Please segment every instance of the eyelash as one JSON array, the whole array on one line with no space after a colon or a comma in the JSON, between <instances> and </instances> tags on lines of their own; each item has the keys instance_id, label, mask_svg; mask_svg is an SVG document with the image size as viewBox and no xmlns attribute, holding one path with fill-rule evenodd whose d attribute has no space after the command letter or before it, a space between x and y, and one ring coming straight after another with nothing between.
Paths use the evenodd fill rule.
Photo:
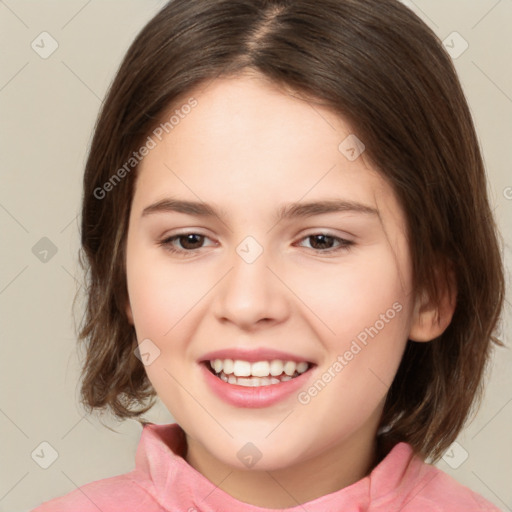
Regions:
<instances>
[{"instance_id":1,"label":"eyelash","mask_svg":"<svg viewBox=\"0 0 512 512\"><path fill-rule=\"evenodd\" d=\"M158 245L164 247L165 250L171 253L180 255L184 257L188 254L192 255L201 248L188 250L182 249L177 249L171 244L176 240L192 235L197 235L206 239L208 237L199 233L193 232L186 232L168 237L158 242ZM355 242L322 232L306 235L300 240L305 240L317 236L323 236L338 241L340 245L338 247L325 250L321 250L312 248L310 249L321 254L330 254L340 252L345 252L349 251Z\"/></svg>"}]
</instances>

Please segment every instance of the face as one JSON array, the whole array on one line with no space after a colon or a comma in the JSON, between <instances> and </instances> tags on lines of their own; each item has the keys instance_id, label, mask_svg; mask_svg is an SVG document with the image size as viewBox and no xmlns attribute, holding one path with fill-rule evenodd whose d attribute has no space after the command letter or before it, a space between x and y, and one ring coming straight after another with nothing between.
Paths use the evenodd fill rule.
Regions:
<instances>
[{"instance_id":1,"label":"face","mask_svg":"<svg viewBox=\"0 0 512 512\"><path fill-rule=\"evenodd\" d=\"M193 442L217 461L244 469L243 449L261 453L258 469L280 469L350 446L358 446L374 438L387 391L398 368L411 327L413 308L411 301L411 265L406 236L405 219L391 188L359 152L350 126L331 111L278 89L252 75L214 80L206 89L189 91L197 102L195 108L184 108L178 122L159 139L139 166L127 237L127 314L147 355L145 370L160 398ZM254 388L224 382L209 372L203 361L222 349L219 359L240 359L239 374L253 361L307 361L309 370L290 380ZM180 208L169 200L208 203L215 213ZM289 208L315 202L316 208ZM227 362L226 374L233 371Z\"/></svg>"}]
</instances>

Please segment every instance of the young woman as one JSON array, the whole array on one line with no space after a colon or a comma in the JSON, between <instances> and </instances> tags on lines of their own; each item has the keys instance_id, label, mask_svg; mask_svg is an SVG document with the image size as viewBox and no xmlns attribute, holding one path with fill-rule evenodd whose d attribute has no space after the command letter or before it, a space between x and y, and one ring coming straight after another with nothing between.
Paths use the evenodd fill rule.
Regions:
<instances>
[{"instance_id":1,"label":"young woman","mask_svg":"<svg viewBox=\"0 0 512 512\"><path fill-rule=\"evenodd\" d=\"M139 418L160 398L177 422L161 426L144 422L134 471L91 483L39 507L35 511L265 511L497 511L495 506L425 461L436 461L456 438L481 393L482 376L489 357L503 301L504 278L496 230L487 195L484 168L471 116L451 60L432 31L408 9L395 0L176 0L167 4L143 29L128 51L100 112L85 171L81 237L89 284L86 314L80 335L88 350L83 372L82 401L90 409L109 409L119 418Z\"/></svg>"}]
</instances>

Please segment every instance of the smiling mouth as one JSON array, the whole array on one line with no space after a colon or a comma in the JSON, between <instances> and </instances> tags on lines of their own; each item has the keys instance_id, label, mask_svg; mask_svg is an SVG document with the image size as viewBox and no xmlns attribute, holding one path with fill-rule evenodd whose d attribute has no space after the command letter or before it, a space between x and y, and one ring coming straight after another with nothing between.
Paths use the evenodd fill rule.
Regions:
<instances>
[{"instance_id":1,"label":"smiling mouth","mask_svg":"<svg viewBox=\"0 0 512 512\"><path fill-rule=\"evenodd\" d=\"M296 378L308 372L316 365L313 363L305 362L300 365L294 365L295 369L292 365L285 366L279 373L279 365L276 365L277 369L274 367L271 372L264 372L268 375L258 376L254 375L247 371L244 371L239 368L228 367L225 372L223 368L218 367L223 365L216 364L219 371L215 371L215 361L202 361L201 364L204 364L209 371L218 378L229 384L247 387L255 387L276 385Z\"/></svg>"}]
</instances>

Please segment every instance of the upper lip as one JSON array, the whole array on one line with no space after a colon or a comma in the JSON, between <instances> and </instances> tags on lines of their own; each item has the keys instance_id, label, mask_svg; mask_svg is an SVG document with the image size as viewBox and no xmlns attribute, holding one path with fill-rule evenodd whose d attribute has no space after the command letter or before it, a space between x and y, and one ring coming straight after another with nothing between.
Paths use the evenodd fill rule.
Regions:
<instances>
[{"instance_id":1,"label":"upper lip","mask_svg":"<svg viewBox=\"0 0 512 512\"><path fill-rule=\"evenodd\" d=\"M277 350L270 348L266 348L262 347L257 349L229 348L213 351L203 355L199 360L200 362L218 359L223 360L227 359L238 360L242 360L252 362L278 360L300 362L306 362L315 364L311 360L298 355Z\"/></svg>"}]
</instances>

